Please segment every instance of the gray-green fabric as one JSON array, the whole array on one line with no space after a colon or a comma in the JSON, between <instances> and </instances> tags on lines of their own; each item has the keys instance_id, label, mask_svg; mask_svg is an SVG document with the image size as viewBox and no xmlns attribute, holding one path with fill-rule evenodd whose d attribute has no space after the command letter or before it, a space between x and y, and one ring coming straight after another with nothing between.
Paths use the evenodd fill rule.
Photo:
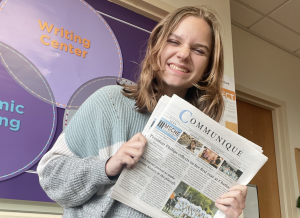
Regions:
<instances>
[{"instance_id":1,"label":"gray-green fabric","mask_svg":"<svg viewBox=\"0 0 300 218\"><path fill-rule=\"evenodd\" d=\"M113 185L116 181L111 181L107 176L105 172L105 166L106 162L118 149L123 143L127 141L135 134L142 131L151 114L141 114L134 110L135 101L125 97L121 93L122 86L107 86L95 92L91 97L90 96L75 114L70 122L64 132L65 136L62 147L66 144L65 149L69 149L74 154L73 156L59 155L59 150L57 155L40 167L40 183L43 188L50 198L59 203L64 209L64 213L63 218L76 217L94 218L103 217L124 217L143 218L147 216L111 198L110 197Z\"/></svg>"}]
</instances>

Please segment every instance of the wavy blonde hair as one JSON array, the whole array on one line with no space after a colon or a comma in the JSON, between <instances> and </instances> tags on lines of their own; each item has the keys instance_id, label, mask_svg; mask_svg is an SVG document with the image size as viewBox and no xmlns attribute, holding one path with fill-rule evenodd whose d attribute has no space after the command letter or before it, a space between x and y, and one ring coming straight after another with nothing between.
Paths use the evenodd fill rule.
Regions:
<instances>
[{"instance_id":1,"label":"wavy blonde hair","mask_svg":"<svg viewBox=\"0 0 300 218\"><path fill-rule=\"evenodd\" d=\"M186 100L212 118L217 121L221 120L224 108L224 102L222 96L221 90L223 78L224 65L223 48L220 30L220 26L215 14L212 10L205 6L197 7L188 6L179 8L169 14L157 24L150 36L145 57L140 66L141 70L140 76L136 86L124 86L123 93L127 97L135 99L136 103L136 108L140 113L151 112L153 111L158 101L162 95L164 85L159 73L162 69L161 68L160 58L169 36L183 19L189 16L194 16L205 20L209 25L212 31L212 50L207 68L204 73L201 79L198 83L193 84L193 87L189 88L184 99Z\"/></svg>"}]
</instances>

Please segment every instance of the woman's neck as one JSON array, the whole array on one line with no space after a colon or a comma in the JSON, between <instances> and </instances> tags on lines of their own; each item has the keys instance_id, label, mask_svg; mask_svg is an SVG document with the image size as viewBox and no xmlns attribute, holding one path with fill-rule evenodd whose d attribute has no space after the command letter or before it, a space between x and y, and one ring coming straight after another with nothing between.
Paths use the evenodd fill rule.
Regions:
<instances>
[{"instance_id":1,"label":"woman's neck","mask_svg":"<svg viewBox=\"0 0 300 218\"><path fill-rule=\"evenodd\" d=\"M183 90L178 88L165 88L162 93L162 95L166 95L170 97L174 96L172 95L175 94L182 98L183 99L185 99L185 96L187 92L187 90Z\"/></svg>"}]
</instances>

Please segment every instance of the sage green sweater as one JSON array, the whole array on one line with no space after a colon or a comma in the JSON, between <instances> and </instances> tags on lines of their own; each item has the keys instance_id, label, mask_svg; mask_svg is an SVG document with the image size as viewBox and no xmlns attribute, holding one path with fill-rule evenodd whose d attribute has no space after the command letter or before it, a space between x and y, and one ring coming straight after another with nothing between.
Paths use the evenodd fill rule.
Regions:
<instances>
[{"instance_id":1,"label":"sage green sweater","mask_svg":"<svg viewBox=\"0 0 300 218\"><path fill-rule=\"evenodd\" d=\"M122 144L126 142L135 134L142 131L150 116L150 113L146 114L138 113L134 108L135 101L128 98L122 95L122 87L118 86L107 86L100 89L87 99L75 114L65 130L59 137L52 149L42 158L37 169L41 186L44 189L48 196L62 206L64 210L63 218L75 218L79 217L90 218L106 217L143 218L147 216L115 200L110 197L112 189L116 181L110 180L105 173L105 164L110 157L115 154Z\"/></svg>"}]
</instances>

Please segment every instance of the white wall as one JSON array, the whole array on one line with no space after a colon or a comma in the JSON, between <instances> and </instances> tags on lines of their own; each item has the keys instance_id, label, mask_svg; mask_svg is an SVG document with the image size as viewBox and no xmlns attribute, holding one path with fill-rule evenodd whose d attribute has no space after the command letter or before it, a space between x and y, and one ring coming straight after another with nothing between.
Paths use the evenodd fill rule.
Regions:
<instances>
[{"instance_id":1,"label":"white wall","mask_svg":"<svg viewBox=\"0 0 300 218\"><path fill-rule=\"evenodd\" d=\"M269 96L286 102L287 109L288 129L290 145L290 154L292 165L292 169L293 175L290 179L294 181L294 186L296 191L295 196L295 206L299 193L295 162L294 148L300 148L300 59L265 41L251 34L236 26L232 25L234 67L236 84L243 86ZM298 216L296 217L300 218L300 210L297 208Z\"/></svg>"}]
</instances>

